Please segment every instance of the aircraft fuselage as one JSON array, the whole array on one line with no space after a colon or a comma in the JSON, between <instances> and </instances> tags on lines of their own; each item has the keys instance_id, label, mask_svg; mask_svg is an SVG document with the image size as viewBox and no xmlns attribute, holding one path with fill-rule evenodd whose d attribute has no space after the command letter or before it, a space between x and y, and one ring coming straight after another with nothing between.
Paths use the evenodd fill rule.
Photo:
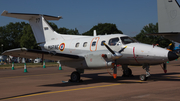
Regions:
<instances>
[{"instance_id":1,"label":"aircraft fuselage","mask_svg":"<svg viewBox=\"0 0 180 101\"><path fill-rule=\"evenodd\" d=\"M168 56L169 51L166 49L151 45L141 43L137 42L134 40L125 35L119 34L112 34L112 35L92 36L82 37L80 36L76 38L65 40L60 40L51 41L51 43L47 43L42 46L44 46L43 48L49 51L54 51L58 53L73 54L75 54L81 56L85 58L85 60L79 61L70 61L74 63L70 64L66 61L64 62L62 61L61 63L68 66L76 68L96 68L111 67L112 60L111 55L112 55L106 48L103 44L104 41L112 50L113 50L117 52L123 48L123 47L127 46L127 48L120 54L124 55L121 58L117 59L117 63L123 65L123 64L128 65L134 65L153 64L158 64L169 61ZM109 57L105 58L100 55L105 54ZM110 61L108 64L108 60Z\"/></svg>"}]
</instances>

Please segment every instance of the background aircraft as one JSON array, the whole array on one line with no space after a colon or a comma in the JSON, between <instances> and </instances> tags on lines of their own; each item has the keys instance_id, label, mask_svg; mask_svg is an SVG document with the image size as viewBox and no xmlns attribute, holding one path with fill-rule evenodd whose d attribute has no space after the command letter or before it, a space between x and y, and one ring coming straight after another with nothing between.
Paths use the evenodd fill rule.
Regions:
<instances>
[{"instance_id":1,"label":"background aircraft","mask_svg":"<svg viewBox=\"0 0 180 101\"><path fill-rule=\"evenodd\" d=\"M159 33L153 33L148 35L161 35L166 38L172 40L176 42L180 42L180 7L177 1L178 0L157 0L158 16L158 25Z\"/></svg>"},{"instance_id":2,"label":"background aircraft","mask_svg":"<svg viewBox=\"0 0 180 101\"><path fill-rule=\"evenodd\" d=\"M131 76L132 72L128 65L141 65L146 70L146 74L140 76L140 80L146 80L150 75L149 70L149 66L151 65L164 63L164 70L166 70L165 62L173 60L179 58L176 54L166 49L151 45L140 43L132 39L126 35L119 34L103 35L98 36L94 35L94 36L67 35L59 34L52 29L46 21L47 20L58 20L62 18L61 16L56 17L47 15L36 14L16 13L9 13L5 11L0 15L5 16L12 17L25 20L28 20L31 26L37 42L42 49L43 50L35 50L24 48L19 48L5 51L3 54L6 55L10 55L20 57L31 58L35 58L40 57L44 59L55 60L57 61L60 60L62 65L65 65L76 69L76 71L71 74L71 81L80 81L80 73L84 73L84 69L90 69L109 68L113 68L113 77L116 78L117 76L117 65L121 63L123 71L123 76Z\"/></svg>"}]
</instances>

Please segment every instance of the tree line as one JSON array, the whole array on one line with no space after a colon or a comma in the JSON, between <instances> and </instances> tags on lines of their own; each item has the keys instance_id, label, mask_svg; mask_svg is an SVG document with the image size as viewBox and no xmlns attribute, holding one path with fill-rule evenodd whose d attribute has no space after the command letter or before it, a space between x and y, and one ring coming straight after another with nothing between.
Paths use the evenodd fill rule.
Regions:
<instances>
[{"instance_id":1,"label":"tree line","mask_svg":"<svg viewBox=\"0 0 180 101\"><path fill-rule=\"evenodd\" d=\"M5 26L1 26L0 29L0 38L1 52L3 48L3 51L15 48L25 47L31 49L40 49L40 48L37 44L31 28L29 24L24 22L19 22L13 23L11 22ZM100 23L94 26L88 31L81 34L79 32L76 28L74 29L69 29L64 27L60 28L58 28L56 24L52 22L48 22L53 29L57 32L62 34L81 35L85 35L92 36L93 34L93 30L95 30L97 31L97 35L112 34L123 34L123 32L117 28L115 24L109 23ZM140 33L134 37L134 38L140 42L150 44L159 44L160 47L167 47L169 43L171 43L173 42L169 40L159 36L146 36L146 34L153 33L157 33L158 31L158 24L156 23L155 25L151 23L146 26L144 26ZM174 47L173 45L172 49ZM173 44L174 46L174 43Z\"/></svg>"},{"instance_id":2,"label":"tree line","mask_svg":"<svg viewBox=\"0 0 180 101\"><path fill-rule=\"evenodd\" d=\"M156 36L158 35L150 36L146 34L154 33L158 33L158 23L154 24L153 23L149 23L149 24L144 26L140 33L135 36L134 38L140 42L142 43L151 44L159 44L157 45L164 48L168 47L169 44L172 43L172 47L171 45L170 49L173 50L175 46L175 43L172 41L161 36Z\"/></svg>"}]
</instances>

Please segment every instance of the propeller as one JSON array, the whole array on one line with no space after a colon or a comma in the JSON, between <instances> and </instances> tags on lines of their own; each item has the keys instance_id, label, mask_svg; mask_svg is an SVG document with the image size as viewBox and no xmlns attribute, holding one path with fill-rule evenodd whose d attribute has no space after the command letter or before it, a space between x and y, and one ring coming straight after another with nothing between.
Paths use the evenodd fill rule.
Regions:
<instances>
[{"instance_id":1,"label":"propeller","mask_svg":"<svg viewBox=\"0 0 180 101\"><path fill-rule=\"evenodd\" d=\"M113 58L115 62L113 74L113 78L116 79L117 77L117 59L121 57L123 55L119 53L123 52L121 51L125 51L123 50L128 46L126 46L123 48L118 52L114 52L108 45L103 42L103 43L108 50L113 54L114 58Z\"/></svg>"},{"instance_id":2,"label":"propeller","mask_svg":"<svg viewBox=\"0 0 180 101\"><path fill-rule=\"evenodd\" d=\"M173 43L170 43L167 48L167 50L172 51L170 48L172 44Z\"/></svg>"},{"instance_id":3,"label":"propeller","mask_svg":"<svg viewBox=\"0 0 180 101\"><path fill-rule=\"evenodd\" d=\"M123 50L124 52L124 49L128 46L126 46L120 50L119 52L120 54Z\"/></svg>"},{"instance_id":4,"label":"propeller","mask_svg":"<svg viewBox=\"0 0 180 101\"><path fill-rule=\"evenodd\" d=\"M108 50L113 54L115 54L115 53L107 44L106 45L104 41L103 43Z\"/></svg>"}]
</instances>

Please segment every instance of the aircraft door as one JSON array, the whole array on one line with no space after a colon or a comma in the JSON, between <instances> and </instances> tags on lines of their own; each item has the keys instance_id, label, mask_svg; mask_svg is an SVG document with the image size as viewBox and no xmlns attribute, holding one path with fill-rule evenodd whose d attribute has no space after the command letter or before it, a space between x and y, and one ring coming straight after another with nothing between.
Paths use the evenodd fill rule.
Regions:
<instances>
[{"instance_id":1,"label":"aircraft door","mask_svg":"<svg viewBox=\"0 0 180 101\"><path fill-rule=\"evenodd\" d=\"M96 37L92 39L90 45L90 51L96 51L97 49L98 42L100 38L98 37Z\"/></svg>"}]
</instances>

